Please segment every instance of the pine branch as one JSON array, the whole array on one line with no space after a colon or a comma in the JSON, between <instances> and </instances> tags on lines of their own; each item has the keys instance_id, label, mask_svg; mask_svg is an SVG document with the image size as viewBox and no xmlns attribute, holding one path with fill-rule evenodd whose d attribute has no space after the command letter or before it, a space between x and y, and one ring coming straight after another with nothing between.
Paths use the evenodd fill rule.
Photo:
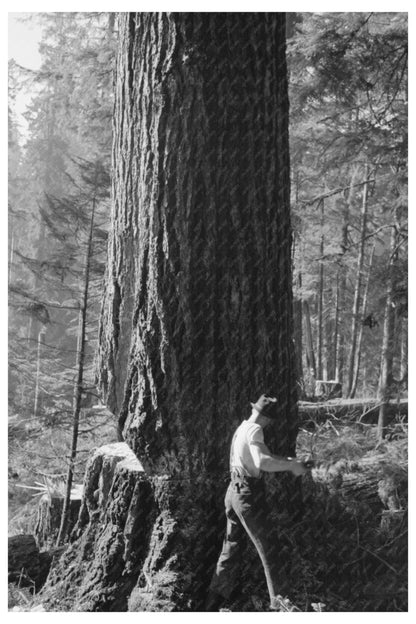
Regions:
<instances>
[{"instance_id":1,"label":"pine branch","mask_svg":"<svg viewBox=\"0 0 416 624\"><path fill-rule=\"evenodd\" d=\"M45 301L37 297L32 293L16 285L11 284L9 287L9 291L31 301L44 306L47 308L61 309L74 310L79 310L79 305L78 307L72 306L68 306L61 304L58 302Z\"/></svg>"},{"instance_id":2,"label":"pine branch","mask_svg":"<svg viewBox=\"0 0 416 624\"><path fill-rule=\"evenodd\" d=\"M354 187L360 187L366 184L375 182L375 179L370 179L370 180L343 187L338 188L315 197L310 200L298 200L298 203L305 205L311 205L317 202L320 202L325 199L332 196L337 194L344 193L350 189Z\"/></svg>"}]
</instances>

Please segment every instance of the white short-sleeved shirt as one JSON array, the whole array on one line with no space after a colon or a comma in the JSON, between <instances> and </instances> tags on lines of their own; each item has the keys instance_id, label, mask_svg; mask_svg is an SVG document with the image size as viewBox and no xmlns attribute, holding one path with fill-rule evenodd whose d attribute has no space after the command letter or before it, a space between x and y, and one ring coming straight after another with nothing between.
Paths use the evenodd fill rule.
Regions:
<instances>
[{"instance_id":1,"label":"white short-sleeved shirt","mask_svg":"<svg viewBox=\"0 0 416 624\"><path fill-rule=\"evenodd\" d=\"M240 473L250 477L259 478L262 472L255 465L250 447L254 443L264 443L264 439L263 428L258 424L247 420L242 422L235 432L231 446L230 461L231 468L237 468Z\"/></svg>"}]
</instances>

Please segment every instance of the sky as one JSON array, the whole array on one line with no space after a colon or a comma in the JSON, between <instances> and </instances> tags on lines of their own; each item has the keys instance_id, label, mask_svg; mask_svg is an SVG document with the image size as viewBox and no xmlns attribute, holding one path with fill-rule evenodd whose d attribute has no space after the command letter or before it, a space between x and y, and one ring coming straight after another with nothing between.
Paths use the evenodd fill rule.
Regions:
<instances>
[{"instance_id":1,"label":"sky","mask_svg":"<svg viewBox=\"0 0 416 624\"><path fill-rule=\"evenodd\" d=\"M21 18L31 14L22 13L8 13L8 55L9 59L14 58L19 64L32 69L38 69L41 62L41 58L38 51L38 47L41 31L38 25L33 21L21 23Z\"/></svg>"},{"instance_id":2,"label":"sky","mask_svg":"<svg viewBox=\"0 0 416 624\"><path fill-rule=\"evenodd\" d=\"M14 59L21 66L34 70L39 69L41 62L41 57L39 53L38 48L41 36L41 28L36 24L35 20L29 20L22 21L22 17L28 17L29 13L8 13L8 60ZM16 100L16 115L18 126L24 140L27 130L27 123L23 116L24 111L32 99L33 93L27 89L19 91Z\"/></svg>"}]
</instances>

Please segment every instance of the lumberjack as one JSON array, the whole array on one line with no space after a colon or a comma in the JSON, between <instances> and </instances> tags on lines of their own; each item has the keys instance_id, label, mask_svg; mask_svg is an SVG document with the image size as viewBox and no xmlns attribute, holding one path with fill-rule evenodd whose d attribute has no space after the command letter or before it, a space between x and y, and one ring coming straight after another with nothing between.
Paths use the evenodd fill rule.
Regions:
<instances>
[{"instance_id":1,"label":"lumberjack","mask_svg":"<svg viewBox=\"0 0 416 624\"><path fill-rule=\"evenodd\" d=\"M290 471L296 476L304 475L308 469L307 464L293 458L286 458L272 454L265 444L263 430L278 416L277 399L262 395L255 404L251 404L252 408L251 416L240 424L233 437L230 454L230 467L231 479L225 498L225 509L227 521L226 533L220 555L211 582L205 606L206 611L217 611L223 600L229 598L235 584L241 560L241 556L246 532L254 545L261 559L265 573L270 599L270 610L277 610L282 600L279 591L281 567L275 545L270 538L273 528L269 509L266 501L262 473Z\"/></svg>"}]
</instances>

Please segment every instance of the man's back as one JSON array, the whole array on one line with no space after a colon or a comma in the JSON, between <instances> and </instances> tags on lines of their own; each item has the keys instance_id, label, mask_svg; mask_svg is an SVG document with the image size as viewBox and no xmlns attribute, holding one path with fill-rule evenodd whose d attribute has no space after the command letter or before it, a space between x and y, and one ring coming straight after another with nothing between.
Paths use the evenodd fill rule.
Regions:
<instances>
[{"instance_id":1,"label":"man's back","mask_svg":"<svg viewBox=\"0 0 416 624\"><path fill-rule=\"evenodd\" d=\"M237 469L241 475L257 478L261 475L260 469L255 465L250 448L251 444L259 443L264 444L263 428L257 423L245 420L240 425L235 432L231 446L230 459L230 463L231 469Z\"/></svg>"}]
</instances>

